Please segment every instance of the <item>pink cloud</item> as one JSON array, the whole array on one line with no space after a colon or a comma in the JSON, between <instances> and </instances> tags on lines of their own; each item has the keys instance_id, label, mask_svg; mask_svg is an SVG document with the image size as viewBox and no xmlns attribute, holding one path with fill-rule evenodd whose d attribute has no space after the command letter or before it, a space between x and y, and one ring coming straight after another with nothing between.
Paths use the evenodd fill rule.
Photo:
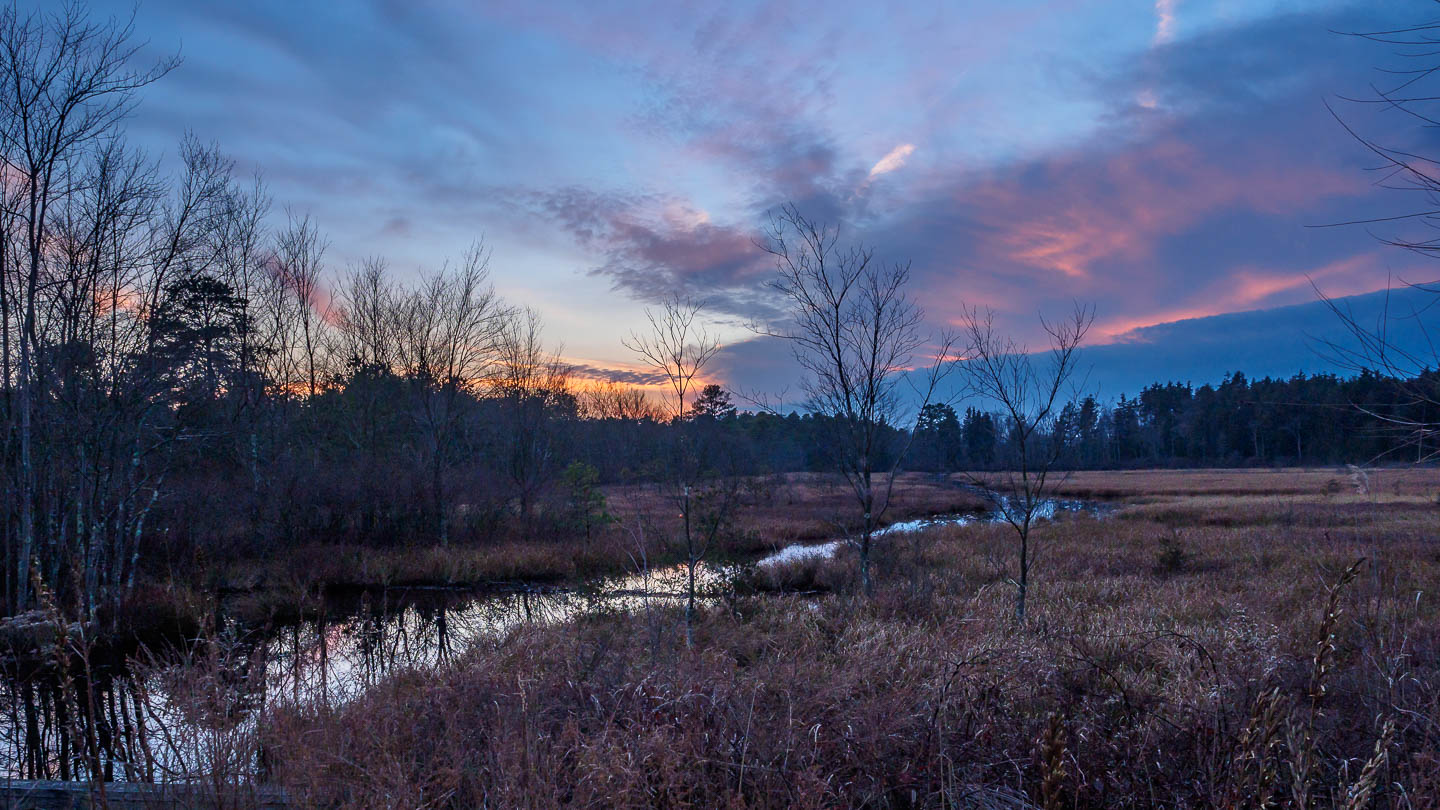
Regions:
<instances>
[{"instance_id":1,"label":"pink cloud","mask_svg":"<svg viewBox=\"0 0 1440 810\"><path fill-rule=\"evenodd\" d=\"M1315 198L1364 191L1353 173L1340 168L1333 170L1269 164L1218 164L1197 148L1174 136L1128 149L1098 163L1084 155L1067 155L1041 163L1034 171L1043 181L1024 187L1007 178L994 178L966 195L978 201L982 220L995 233L989 250L1014 263L1076 279L1093 279L1096 265L1109 260L1139 260L1147 258L1161 239L1179 234L1209 215L1239 206L1270 213L1282 213Z\"/></svg>"},{"instance_id":2,"label":"pink cloud","mask_svg":"<svg viewBox=\"0 0 1440 810\"><path fill-rule=\"evenodd\" d=\"M880 159L869 171L868 177L873 178L902 168L916 148L914 144L906 143L897 146Z\"/></svg>"},{"instance_id":3,"label":"pink cloud","mask_svg":"<svg viewBox=\"0 0 1440 810\"><path fill-rule=\"evenodd\" d=\"M1155 4L1156 26L1153 41L1156 45L1164 44L1172 41L1175 37L1176 15L1178 0L1156 0Z\"/></svg>"},{"instance_id":4,"label":"pink cloud","mask_svg":"<svg viewBox=\"0 0 1440 810\"><path fill-rule=\"evenodd\" d=\"M1319 286L1330 296L1345 296L1371 292L1385 287L1389 279L1383 260L1372 251L1344 258L1302 272L1243 267L1223 278L1219 278L1194 295L1184 305L1103 320L1093 329L1094 343L1101 344L1122 341L1135 330L1170 322L1304 302L1315 298L1314 287Z\"/></svg>"}]
</instances>

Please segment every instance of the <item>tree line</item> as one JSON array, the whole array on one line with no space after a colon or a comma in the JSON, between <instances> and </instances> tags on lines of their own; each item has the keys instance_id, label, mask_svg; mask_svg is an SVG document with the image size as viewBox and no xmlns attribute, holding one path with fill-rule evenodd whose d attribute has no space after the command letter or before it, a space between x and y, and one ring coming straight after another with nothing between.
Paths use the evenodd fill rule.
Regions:
<instances>
[{"instance_id":1,"label":"tree line","mask_svg":"<svg viewBox=\"0 0 1440 810\"><path fill-rule=\"evenodd\" d=\"M1066 403L1046 430L1060 449L1061 463L1073 469L1156 467L1220 467L1396 463L1429 459L1434 450L1428 431L1415 431L1414 425L1434 425L1438 415L1434 402L1409 395L1418 388L1434 389L1438 378L1432 372L1401 380L1366 369L1352 376L1298 374L1286 379L1250 379L1242 372L1228 373L1219 384L1153 383L1136 395L1105 403L1090 395ZM1005 420L985 408L970 406L961 415L948 405L940 403L929 405L919 420L910 467L925 470L991 469L1006 465L1015 441Z\"/></svg>"}]
</instances>

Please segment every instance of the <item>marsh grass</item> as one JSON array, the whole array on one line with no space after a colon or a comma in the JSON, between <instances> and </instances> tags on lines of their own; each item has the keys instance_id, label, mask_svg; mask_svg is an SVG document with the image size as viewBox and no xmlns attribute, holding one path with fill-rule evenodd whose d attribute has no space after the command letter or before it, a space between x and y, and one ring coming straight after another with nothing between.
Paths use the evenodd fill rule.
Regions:
<instances>
[{"instance_id":1,"label":"marsh grass","mask_svg":"<svg viewBox=\"0 0 1440 810\"><path fill-rule=\"evenodd\" d=\"M1171 469L1077 471L1068 473L1055 487L1059 497L1135 499L1153 496L1192 497L1206 495L1267 495L1274 496L1297 495L1335 496L1343 494L1367 500L1374 496L1434 498L1440 485L1432 468L1403 466L1364 470L1365 487L1359 489L1352 483L1353 473L1333 468Z\"/></svg>"},{"instance_id":2,"label":"marsh grass","mask_svg":"<svg viewBox=\"0 0 1440 810\"><path fill-rule=\"evenodd\" d=\"M1230 493L1136 505L1112 521L1077 515L1041 527L1032 614L1017 626L1003 564L1008 535L997 525L936 528L879 550L878 596L864 600L847 553L773 573L833 593L823 597L743 595L703 613L687 652L675 610L598 615L560 626L521 628L434 671L400 673L347 706L279 711L264 731L276 778L305 800L329 806L914 807L1427 807L1439 802L1440 612L1431 593L1440 576L1440 510L1411 500L1251 492L1248 481ZM1181 535L1189 560L1182 570L1156 573L1156 537Z\"/></svg>"},{"instance_id":3,"label":"marsh grass","mask_svg":"<svg viewBox=\"0 0 1440 810\"><path fill-rule=\"evenodd\" d=\"M303 542L277 553L233 560L218 567L214 586L235 596L229 600L241 615L273 616L285 606L326 588L443 587L479 587L520 584L578 584L585 580L630 572L640 557L656 568L679 561L669 538L679 531L680 521L674 501L655 486L607 487L607 503L617 519L588 536L561 524L519 536L506 535L468 538L460 531L448 546L414 543L380 546L334 540ZM796 474L747 480L732 531L727 532L714 557L719 560L752 558L795 542L820 541L842 535L852 526L850 495L827 476ZM985 502L950 479L910 474L900 477L888 517L892 522L939 514L978 511ZM626 527L643 520L648 527L642 549L637 549Z\"/></svg>"}]
</instances>

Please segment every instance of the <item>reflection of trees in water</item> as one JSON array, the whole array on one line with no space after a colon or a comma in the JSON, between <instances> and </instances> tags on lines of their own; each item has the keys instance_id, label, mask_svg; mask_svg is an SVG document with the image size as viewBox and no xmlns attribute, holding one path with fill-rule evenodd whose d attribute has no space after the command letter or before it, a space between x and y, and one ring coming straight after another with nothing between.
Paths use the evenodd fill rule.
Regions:
<instances>
[{"instance_id":1,"label":"reflection of trees in water","mask_svg":"<svg viewBox=\"0 0 1440 810\"><path fill-rule=\"evenodd\" d=\"M24 675L8 672L0 689L4 702L0 725L0 777L31 779L87 780L98 774L108 781L247 781L264 775L267 761L259 741L266 712L277 705L326 706L350 700L388 676L409 670L454 666L476 642L501 639L520 626L556 623L601 610L634 610L637 606L673 598L665 572L653 572L647 580L624 579L586 593L523 591L478 597L473 594L386 591L324 606L315 618L264 631L244 632L234 624L185 650L145 657L100 669L72 665L62 673L50 666Z\"/></svg>"},{"instance_id":2,"label":"reflection of trees in water","mask_svg":"<svg viewBox=\"0 0 1440 810\"><path fill-rule=\"evenodd\" d=\"M635 594L617 597L610 589L587 594L525 590L479 597L469 594L394 594L386 592L362 597L353 611L335 619L323 614L315 620L293 625L285 634L268 640L268 692L300 705L316 701L345 701L384 678L401 671L451 666L477 641L502 639L509 631L524 625L557 623L605 606L628 607L622 603L645 598Z\"/></svg>"},{"instance_id":3,"label":"reflection of trees in water","mask_svg":"<svg viewBox=\"0 0 1440 810\"><path fill-rule=\"evenodd\" d=\"M214 660L168 665L161 669L138 661L128 668L37 670L20 677L11 672L2 689L5 717L0 726L0 770L5 777L30 779L152 781L181 780L201 775L225 778L253 774L259 761L254 746L253 719L262 704L247 684L246 658L232 658L219 667Z\"/></svg>"},{"instance_id":4,"label":"reflection of trees in water","mask_svg":"<svg viewBox=\"0 0 1440 810\"><path fill-rule=\"evenodd\" d=\"M83 679L32 676L19 683L7 683L5 691L7 721L4 742L7 770L17 777L33 779L71 779L94 772L97 758L92 748L115 749L116 736L133 739L138 718L130 712L132 704L110 678L95 678L86 690ZM113 772L116 758L127 761L128 746L120 746L119 755L101 758L98 770L109 777Z\"/></svg>"}]
</instances>

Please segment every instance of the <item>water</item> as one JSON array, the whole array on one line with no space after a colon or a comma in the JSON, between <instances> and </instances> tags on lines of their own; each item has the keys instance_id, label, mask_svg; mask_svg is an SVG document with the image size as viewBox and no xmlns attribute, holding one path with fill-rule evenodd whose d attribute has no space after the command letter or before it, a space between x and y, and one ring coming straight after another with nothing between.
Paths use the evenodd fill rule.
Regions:
<instances>
[{"instance_id":1,"label":"water","mask_svg":"<svg viewBox=\"0 0 1440 810\"><path fill-rule=\"evenodd\" d=\"M553 624L604 611L634 612L652 606L684 604L685 569L677 566L645 576L616 577L585 591L543 590L480 594L468 591L396 589L378 594L326 601L325 615L260 634L229 623L216 637L194 647L183 664L138 665L100 670L90 678L48 675L0 685L0 775L11 778L83 779L96 770L108 781L190 781L222 774L227 781L259 778L264 767L258 726L267 711L288 707L336 706L351 700L394 673L447 667L477 644L497 642L519 626ZM718 584L719 568L703 568L701 584L711 592ZM86 759L76 751L96 749L100 756Z\"/></svg>"},{"instance_id":2,"label":"water","mask_svg":"<svg viewBox=\"0 0 1440 810\"><path fill-rule=\"evenodd\" d=\"M961 513L935 516L894 523L873 531L872 538L883 538L891 535L912 533L939 526L962 526L977 523L1005 524L1007 511L1011 509L1010 498L996 494L987 495L998 504L998 508L977 513ZM800 543L789 545L757 561L756 565L764 567L792 563L810 559L831 557L846 545L856 543L854 539L848 538L810 544ZM1083 512L1098 515L1105 510L1105 505L1081 500L1047 499L1038 505L1034 517L1043 520L1054 519L1058 514Z\"/></svg>"},{"instance_id":3,"label":"water","mask_svg":"<svg viewBox=\"0 0 1440 810\"><path fill-rule=\"evenodd\" d=\"M5 683L0 691L0 774L14 778L83 779L93 769L115 780L182 781L199 777L256 778L264 768L257 727L266 711L279 707L338 705L355 698L393 673L447 667L475 645L498 642L518 627L559 623L602 612L634 612L685 604L687 572L683 564L635 575L607 579L578 591L538 589L499 593L404 589L326 601L322 617L261 633L247 632L232 624L190 652L188 666L160 664L103 671L87 680L77 677ZM1003 522L1007 503L997 498L996 511L945 515L894 523L873 533L879 539L934 527ZM853 538L786 546L752 563L764 567L834 555ZM706 600L716 600L735 569L702 563L696 573ZM1080 501L1046 501L1038 515L1048 519L1064 512L1101 512L1101 505ZM76 750L99 750L99 756L79 757Z\"/></svg>"}]
</instances>

